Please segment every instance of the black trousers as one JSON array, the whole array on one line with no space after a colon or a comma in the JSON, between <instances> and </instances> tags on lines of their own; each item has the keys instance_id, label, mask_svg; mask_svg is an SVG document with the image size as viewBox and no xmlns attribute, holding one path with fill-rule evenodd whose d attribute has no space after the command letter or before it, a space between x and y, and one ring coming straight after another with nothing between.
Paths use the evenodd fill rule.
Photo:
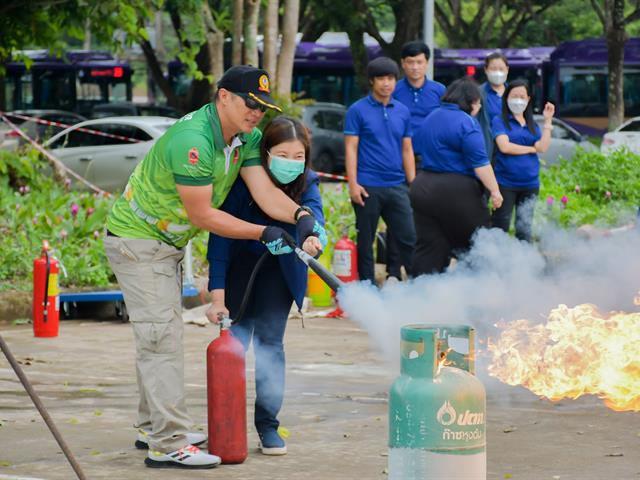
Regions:
<instances>
[{"instance_id":1,"label":"black trousers","mask_svg":"<svg viewBox=\"0 0 640 480\"><path fill-rule=\"evenodd\" d=\"M483 187L479 181L469 176L451 173L437 173L420 171L411 186L410 199L414 214L417 238L412 267L413 276L443 272L449 264L452 257L469 248L472 236L477 229L490 226L490 216Z\"/></svg>"},{"instance_id":2,"label":"black trousers","mask_svg":"<svg viewBox=\"0 0 640 480\"><path fill-rule=\"evenodd\" d=\"M530 242L532 238L532 227L535 204L538 196L539 188L529 189L517 189L506 187L500 185L500 191L503 197L503 203L501 207L494 211L491 219L493 227L499 228L507 232L510 228L513 211L515 206L515 228L516 238Z\"/></svg>"},{"instance_id":3,"label":"black trousers","mask_svg":"<svg viewBox=\"0 0 640 480\"><path fill-rule=\"evenodd\" d=\"M373 249L373 244L380 216L386 222L388 232L393 232L401 263L406 266L411 265L415 239L415 231L408 193L408 188L405 184L392 187L365 187L369 195L365 200L365 206L356 205L352 203L356 218L357 235L358 269L360 280L375 280Z\"/></svg>"}]
</instances>

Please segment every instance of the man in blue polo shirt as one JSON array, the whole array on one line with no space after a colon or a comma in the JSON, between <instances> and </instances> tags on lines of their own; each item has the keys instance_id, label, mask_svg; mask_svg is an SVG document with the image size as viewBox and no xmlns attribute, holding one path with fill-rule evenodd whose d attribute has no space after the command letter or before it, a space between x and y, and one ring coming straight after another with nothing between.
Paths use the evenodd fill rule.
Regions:
<instances>
[{"instance_id":1,"label":"man in blue polo shirt","mask_svg":"<svg viewBox=\"0 0 640 480\"><path fill-rule=\"evenodd\" d=\"M410 266L416 237L412 212L408 196L408 185L415 177L415 162L411 140L411 117L408 108L392 98L399 71L396 63L388 57L379 57L368 63L367 72L371 88L370 94L353 104L347 111L345 125L345 159L350 196L356 217L358 258L358 268L360 279L374 281L373 241L380 216L393 234L398 247L401 264Z\"/></svg>"},{"instance_id":2,"label":"man in blue polo shirt","mask_svg":"<svg viewBox=\"0 0 640 480\"><path fill-rule=\"evenodd\" d=\"M401 52L401 64L405 77L397 82L393 97L408 107L411 114L411 122L414 133L420 125L429 114L441 105L441 98L446 89L444 85L436 81L428 80L426 76L430 54L430 48L422 41L412 41L403 45Z\"/></svg>"},{"instance_id":3,"label":"man in blue polo shirt","mask_svg":"<svg viewBox=\"0 0 640 480\"><path fill-rule=\"evenodd\" d=\"M401 51L401 66L405 77L398 81L392 97L404 104L410 110L412 131L416 132L421 124L431 112L441 105L441 98L446 89L444 85L434 80L428 80L426 76L430 58L430 48L422 41L416 40L404 44ZM401 279L401 265L395 240L392 233L388 233L386 249L387 272L390 279L394 278ZM420 165L420 159L416 157L416 163Z\"/></svg>"}]
</instances>

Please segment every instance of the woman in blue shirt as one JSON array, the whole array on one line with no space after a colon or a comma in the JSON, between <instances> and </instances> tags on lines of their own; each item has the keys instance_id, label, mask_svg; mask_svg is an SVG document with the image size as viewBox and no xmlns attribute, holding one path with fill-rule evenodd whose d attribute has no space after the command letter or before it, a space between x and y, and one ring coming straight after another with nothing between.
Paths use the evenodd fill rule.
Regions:
<instances>
[{"instance_id":1,"label":"woman in blue shirt","mask_svg":"<svg viewBox=\"0 0 640 480\"><path fill-rule=\"evenodd\" d=\"M491 132L492 121L495 117L500 115L502 108L502 100L506 87L506 82L509 71L509 65L506 56L497 51L488 55L485 59L485 66L484 71L488 81L479 86L482 96L482 108L478 116L478 120L482 129L485 140L485 145L489 159L494 160L494 144Z\"/></svg>"},{"instance_id":2,"label":"woman in blue shirt","mask_svg":"<svg viewBox=\"0 0 640 480\"><path fill-rule=\"evenodd\" d=\"M247 348L253 338L255 361L256 398L254 422L259 435L262 454L286 455L286 445L278 433L279 422L277 416L283 403L285 374L285 361L283 341L288 316L293 300L301 308L307 284L307 267L292 253L276 256L268 256L258 270L244 315L232 327L232 332ZM311 210L318 222L324 224L318 177L309 167L310 136L306 127L297 119L281 116L272 120L264 129L261 152L262 165L276 185L295 201ZM249 279L260 257L268 250L258 241L228 239L210 233L207 257L210 263L209 288L212 294L212 306L206 314L212 322L217 322L221 316L237 317ZM295 226L275 221L266 216L253 200L245 183L239 177L220 209L243 220L262 225L274 225L284 229L296 238ZM319 234L323 247L327 244L324 231Z\"/></svg>"},{"instance_id":3,"label":"woman in blue shirt","mask_svg":"<svg viewBox=\"0 0 640 480\"><path fill-rule=\"evenodd\" d=\"M413 209L417 240L412 269L415 275L443 272L454 255L468 248L473 234L478 228L490 226L490 216L485 195L485 188L489 191L494 208L501 206L502 197L485 149L483 134L478 123L474 117L480 109L480 92L477 84L470 77L454 81L447 89L442 99L442 105L428 116L420 126L413 139L416 152L422 156L422 167L410 189L411 205Z\"/></svg>"},{"instance_id":4,"label":"woman in blue shirt","mask_svg":"<svg viewBox=\"0 0 640 480\"><path fill-rule=\"evenodd\" d=\"M493 213L491 225L509 231L514 207L516 212L515 229L517 238L531 242L531 229L535 204L540 185L539 176L540 163L537 152L544 152L548 149L551 138L552 120L555 109L552 103L546 103L543 113L544 121L542 134L533 117L531 97L528 82L520 79L510 82L503 95L502 114L494 118L492 125L492 134L497 147L494 168L504 202L502 206Z\"/></svg>"}]
</instances>

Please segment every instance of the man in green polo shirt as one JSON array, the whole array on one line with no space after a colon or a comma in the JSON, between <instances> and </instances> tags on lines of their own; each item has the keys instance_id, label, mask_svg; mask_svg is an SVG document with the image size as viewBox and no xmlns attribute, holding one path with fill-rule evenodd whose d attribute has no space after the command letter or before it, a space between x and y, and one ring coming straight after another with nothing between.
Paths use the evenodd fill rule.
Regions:
<instances>
[{"instance_id":1,"label":"man in green polo shirt","mask_svg":"<svg viewBox=\"0 0 640 480\"><path fill-rule=\"evenodd\" d=\"M220 463L220 457L202 451L196 447L207 440L204 434L189 431L193 424L186 410L184 394L183 325L181 314L181 286L180 263L183 257L183 248L201 229L234 239L262 240L272 254L291 253L282 228L251 224L218 210L238 176L242 176L256 202L269 217L296 225L299 239L304 239L303 249L315 256L322 247L318 238L321 229L309 212L300 207L272 183L260 163L261 132L256 128L268 107L280 111L270 96L269 78L266 71L249 66L236 66L227 70L219 82L214 102L184 116L159 139L132 174L123 194L115 203L107 220L107 235L104 240L106 253L124 296L133 328L136 345L136 370L140 397L136 426L138 430L137 448L149 448L145 464L150 467L211 468Z\"/></svg>"}]
</instances>

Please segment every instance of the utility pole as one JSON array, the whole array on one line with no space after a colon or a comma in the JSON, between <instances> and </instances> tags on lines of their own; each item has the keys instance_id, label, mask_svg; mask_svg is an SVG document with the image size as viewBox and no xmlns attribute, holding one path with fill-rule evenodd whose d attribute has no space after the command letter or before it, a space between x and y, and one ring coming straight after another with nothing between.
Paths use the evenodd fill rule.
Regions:
<instances>
[{"instance_id":1,"label":"utility pole","mask_svg":"<svg viewBox=\"0 0 640 480\"><path fill-rule=\"evenodd\" d=\"M433 80L434 70L434 0L424 0L423 29L424 42L427 44L431 52L431 58L428 65L427 77Z\"/></svg>"}]
</instances>

